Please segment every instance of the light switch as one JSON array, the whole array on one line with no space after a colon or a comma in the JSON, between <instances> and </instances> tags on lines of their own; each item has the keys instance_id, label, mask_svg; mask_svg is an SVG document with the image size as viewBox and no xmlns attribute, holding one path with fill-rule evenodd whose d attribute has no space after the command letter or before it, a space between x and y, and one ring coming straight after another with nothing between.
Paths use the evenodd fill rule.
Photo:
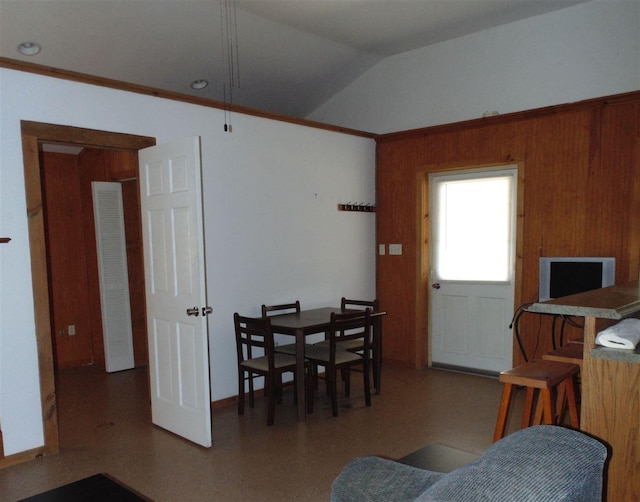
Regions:
<instances>
[{"instance_id":1,"label":"light switch","mask_svg":"<svg viewBox=\"0 0 640 502\"><path fill-rule=\"evenodd\" d=\"M386 253L386 248L385 244L379 244L379 255L385 255Z\"/></svg>"},{"instance_id":2,"label":"light switch","mask_svg":"<svg viewBox=\"0 0 640 502\"><path fill-rule=\"evenodd\" d=\"M392 255L402 255L402 244L389 244L389 254Z\"/></svg>"},{"instance_id":3,"label":"light switch","mask_svg":"<svg viewBox=\"0 0 640 502\"><path fill-rule=\"evenodd\" d=\"M75 325L69 325L68 328L68 334L69 336L73 336L77 334L76 333Z\"/></svg>"}]
</instances>

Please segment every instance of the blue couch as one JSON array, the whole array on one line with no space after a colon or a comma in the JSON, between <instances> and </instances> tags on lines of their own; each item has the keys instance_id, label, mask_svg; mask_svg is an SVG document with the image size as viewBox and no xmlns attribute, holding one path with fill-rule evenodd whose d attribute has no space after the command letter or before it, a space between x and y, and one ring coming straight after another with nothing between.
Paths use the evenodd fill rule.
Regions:
<instances>
[{"instance_id":1,"label":"blue couch","mask_svg":"<svg viewBox=\"0 0 640 502\"><path fill-rule=\"evenodd\" d=\"M453 501L462 502L556 502L593 502L602 500L604 467L608 449L601 442L583 433L558 426L541 425L523 429L511 434L490 446L477 460L449 473L440 473L428 471L383 458L373 456L358 458L345 467L333 483L331 497L331 502L394 502L398 501L435 502Z\"/></svg>"}]
</instances>

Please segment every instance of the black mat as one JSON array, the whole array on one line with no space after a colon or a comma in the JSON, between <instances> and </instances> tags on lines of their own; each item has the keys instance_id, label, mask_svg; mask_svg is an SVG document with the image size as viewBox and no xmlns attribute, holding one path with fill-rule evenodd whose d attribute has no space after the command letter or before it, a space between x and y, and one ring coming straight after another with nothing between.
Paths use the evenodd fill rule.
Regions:
<instances>
[{"instance_id":1,"label":"black mat","mask_svg":"<svg viewBox=\"0 0 640 502\"><path fill-rule=\"evenodd\" d=\"M432 444L418 450L404 457L398 459L398 462L430 471L446 473L450 472L477 459L478 455L460 450L440 444Z\"/></svg>"},{"instance_id":2,"label":"black mat","mask_svg":"<svg viewBox=\"0 0 640 502\"><path fill-rule=\"evenodd\" d=\"M151 499L146 498L128 488L118 481L106 474L96 474L96 475L71 483L25 499L19 502L142 502L150 502Z\"/></svg>"}]
</instances>

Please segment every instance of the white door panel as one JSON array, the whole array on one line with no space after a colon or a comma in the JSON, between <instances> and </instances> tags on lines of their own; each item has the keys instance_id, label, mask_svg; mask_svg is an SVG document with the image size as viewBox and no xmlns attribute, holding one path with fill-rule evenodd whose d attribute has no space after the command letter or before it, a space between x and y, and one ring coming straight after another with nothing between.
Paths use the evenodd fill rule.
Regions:
<instances>
[{"instance_id":1,"label":"white door panel","mask_svg":"<svg viewBox=\"0 0 640 502\"><path fill-rule=\"evenodd\" d=\"M208 329L205 312L206 301L200 155L199 138L189 138L140 151L140 181L149 347L149 365L153 423L204 446L211 446L210 386L209 370Z\"/></svg>"}]
</instances>

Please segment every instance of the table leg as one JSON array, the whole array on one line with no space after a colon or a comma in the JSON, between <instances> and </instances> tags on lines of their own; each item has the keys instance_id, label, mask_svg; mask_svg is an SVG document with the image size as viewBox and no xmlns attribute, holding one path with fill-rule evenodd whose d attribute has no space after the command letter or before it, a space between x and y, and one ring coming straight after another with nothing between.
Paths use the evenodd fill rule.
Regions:
<instances>
[{"instance_id":1,"label":"table leg","mask_svg":"<svg viewBox=\"0 0 640 502\"><path fill-rule=\"evenodd\" d=\"M296 330L295 336L296 344L296 378L297 400L297 415L298 421L306 421L306 402L305 369L305 341L304 332L301 330Z\"/></svg>"}]
</instances>

